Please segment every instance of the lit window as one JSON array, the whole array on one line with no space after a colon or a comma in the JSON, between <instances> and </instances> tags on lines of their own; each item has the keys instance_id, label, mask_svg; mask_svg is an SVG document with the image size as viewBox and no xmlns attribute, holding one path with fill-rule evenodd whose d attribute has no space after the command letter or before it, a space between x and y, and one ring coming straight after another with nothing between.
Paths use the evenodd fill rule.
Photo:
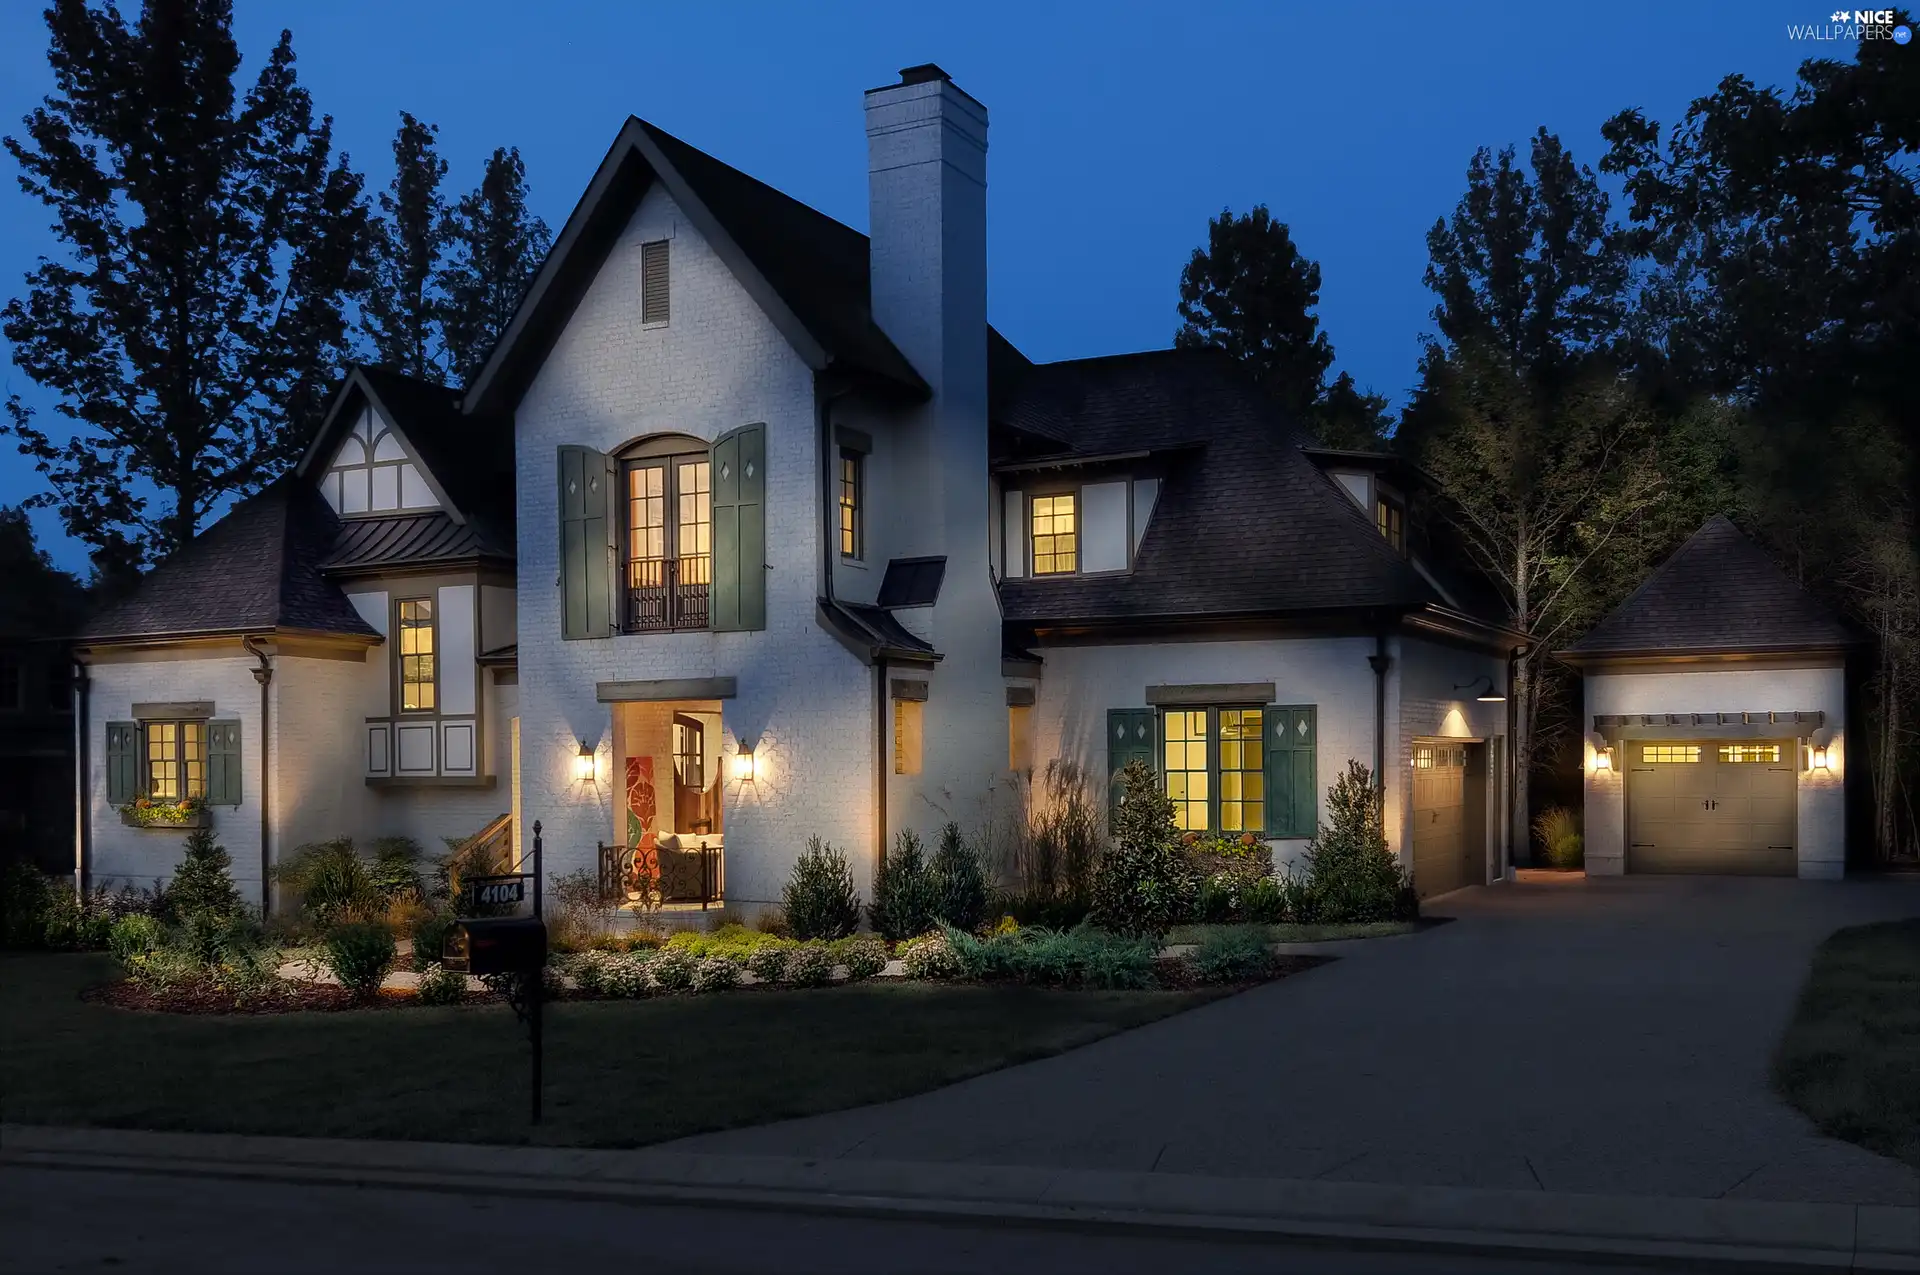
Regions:
<instances>
[{"instance_id":1,"label":"lit window","mask_svg":"<svg viewBox=\"0 0 1920 1275\"><path fill-rule=\"evenodd\" d=\"M922 771L922 733L923 701L894 699L894 773L902 775L917 775Z\"/></svg>"},{"instance_id":2,"label":"lit window","mask_svg":"<svg viewBox=\"0 0 1920 1275\"><path fill-rule=\"evenodd\" d=\"M413 599L398 602L401 705L403 711L433 711L436 706L436 664L433 615L433 602L429 599Z\"/></svg>"},{"instance_id":3,"label":"lit window","mask_svg":"<svg viewBox=\"0 0 1920 1275\"><path fill-rule=\"evenodd\" d=\"M1035 575L1071 573L1077 570L1076 496L1073 492L1049 496L1035 496L1032 501L1031 528L1033 571Z\"/></svg>"},{"instance_id":4,"label":"lit window","mask_svg":"<svg viewBox=\"0 0 1920 1275\"><path fill-rule=\"evenodd\" d=\"M1378 529L1396 551L1401 551L1404 547L1404 513L1400 505L1381 496L1376 502L1376 524Z\"/></svg>"},{"instance_id":5,"label":"lit window","mask_svg":"<svg viewBox=\"0 0 1920 1275\"><path fill-rule=\"evenodd\" d=\"M1693 744L1676 745L1654 744L1642 745L1642 762L1648 764L1698 763L1701 758L1701 746Z\"/></svg>"},{"instance_id":6,"label":"lit window","mask_svg":"<svg viewBox=\"0 0 1920 1275\"><path fill-rule=\"evenodd\" d=\"M1008 709L1009 741L1009 769L1024 773L1032 768L1030 734L1031 705L1010 705Z\"/></svg>"},{"instance_id":7,"label":"lit window","mask_svg":"<svg viewBox=\"0 0 1920 1275\"><path fill-rule=\"evenodd\" d=\"M1222 709L1218 711L1221 830L1228 833L1259 831L1265 829L1263 715L1260 709Z\"/></svg>"},{"instance_id":8,"label":"lit window","mask_svg":"<svg viewBox=\"0 0 1920 1275\"><path fill-rule=\"evenodd\" d=\"M626 467L626 533L623 551L626 598L624 628L628 632L705 628L708 622L712 571L712 496L710 463L704 454L644 460Z\"/></svg>"},{"instance_id":9,"label":"lit window","mask_svg":"<svg viewBox=\"0 0 1920 1275\"><path fill-rule=\"evenodd\" d=\"M1763 744L1761 745L1722 745L1719 749L1719 760L1724 763L1740 764L1745 763L1778 763L1781 759L1781 746L1777 744Z\"/></svg>"},{"instance_id":10,"label":"lit window","mask_svg":"<svg viewBox=\"0 0 1920 1275\"><path fill-rule=\"evenodd\" d=\"M1164 752L1164 771L1167 795L1173 803L1176 826L1183 830L1204 831L1209 827L1210 790L1208 760L1208 713L1205 709L1167 711L1163 716Z\"/></svg>"},{"instance_id":11,"label":"lit window","mask_svg":"<svg viewBox=\"0 0 1920 1275\"><path fill-rule=\"evenodd\" d=\"M178 801L188 797L205 797L207 753L206 723L196 721L163 722L145 722L145 795L155 800Z\"/></svg>"},{"instance_id":12,"label":"lit window","mask_svg":"<svg viewBox=\"0 0 1920 1275\"><path fill-rule=\"evenodd\" d=\"M841 557L856 559L862 557L862 456L857 452L843 449L840 454L839 471L838 522Z\"/></svg>"}]
</instances>

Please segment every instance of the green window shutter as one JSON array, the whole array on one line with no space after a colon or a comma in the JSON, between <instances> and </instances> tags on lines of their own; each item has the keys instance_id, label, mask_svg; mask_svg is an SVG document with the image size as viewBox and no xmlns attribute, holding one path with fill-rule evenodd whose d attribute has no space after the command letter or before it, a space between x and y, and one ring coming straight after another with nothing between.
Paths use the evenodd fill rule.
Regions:
<instances>
[{"instance_id":1,"label":"green window shutter","mask_svg":"<svg viewBox=\"0 0 1920 1275\"><path fill-rule=\"evenodd\" d=\"M766 628L765 425L756 423L730 432L714 442L710 450L713 530L713 578L710 608L710 627L716 631L760 630Z\"/></svg>"},{"instance_id":2,"label":"green window shutter","mask_svg":"<svg viewBox=\"0 0 1920 1275\"><path fill-rule=\"evenodd\" d=\"M617 612L613 605L614 560L619 522L613 515L618 495L614 464L606 455L588 447L565 444L558 449L560 528L560 577L563 638L570 639L602 638L612 635Z\"/></svg>"},{"instance_id":3,"label":"green window shutter","mask_svg":"<svg viewBox=\"0 0 1920 1275\"><path fill-rule=\"evenodd\" d=\"M1265 770L1268 837L1312 837L1317 831L1317 717L1315 706L1269 706L1266 711L1269 726Z\"/></svg>"},{"instance_id":4,"label":"green window shutter","mask_svg":"<svg viewBox=\"0 0 1920 1275\"><path fill-rule=\"evenodd\" d=\"M1135 759L1155 769L1157 728L1155 710L1149 709L1112 709L1108 711L1107 742L1109 781L1109 818L1118 810L1124 791L1121 775L1126 766Z\"/></svg>"},{"instance_id":5,"label":"green window shutter","mask_svg":"<svg viewBox=\"0 0 1920 1275\"><path fill-rule=\"evenodd\" d=\"M208 723L207 801L209 805L239 806L242 801L242 779L240 722L236 720L216 720Z\"/></svg>"},{"instance_id":6,"label":"green window shutter","mask_svg":"<svg viewBox=\"0 0 1920 1275\"><path fill-rule=\"evenodd\" d=\"M108 803L117 806L130 802L138 795L137 772L139 730L135 722L107 722L106 727L106 774Z\"/></svg>"}]
</instances>

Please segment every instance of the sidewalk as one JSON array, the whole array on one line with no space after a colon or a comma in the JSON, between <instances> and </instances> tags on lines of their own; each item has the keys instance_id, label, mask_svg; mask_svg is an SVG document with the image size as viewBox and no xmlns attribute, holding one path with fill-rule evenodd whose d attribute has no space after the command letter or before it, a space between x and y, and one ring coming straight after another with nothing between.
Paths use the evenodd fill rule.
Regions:
<instances>
[{"instance_id":1,"label":"sidewalk","mask_svg":"<svg viewBox=\"0 0 1920 1275\"><path fill-rule=\"evenodd\" d=\"M1614 1256L1741 1269L1920 1272L1920 1207L1634 1197L1148 1173L623 1151L311 1140L0 1125L0 1165L31 1169L87 1169L254 1181L347 1183L374 1188L637 1203L709 1203L813 1213L967 1221L975 1224L1123 1228L1143 1233L1260 1236L1504 1255Z\"/></svg>"}]
</instances>

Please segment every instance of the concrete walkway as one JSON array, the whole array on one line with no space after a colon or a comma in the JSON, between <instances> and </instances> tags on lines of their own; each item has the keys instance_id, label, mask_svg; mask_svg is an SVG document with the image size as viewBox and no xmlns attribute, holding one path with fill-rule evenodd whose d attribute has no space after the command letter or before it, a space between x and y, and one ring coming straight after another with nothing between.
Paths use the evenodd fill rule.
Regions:
<instances>
[{"instance_id":1,"label":"concrete walkway","mask_svg":"<svg viewBox=\"0 0 1920 1275\"><path fill-rule=\"evenodd\" d=\"M684 1140L662 1149L691 1152L1169 1173L1505 1190L1900 1205L1920 1205L1920 1177L1901 1164L1822 1136L1768 1090L1767 1063L1819 942L1839 926L1920 914L1920 879L1825 882L1722 878L1613 878L1462 890L1429 909L1459 919L1420 934L1346 944L1337 963L1093 1045L896 1103Z\"/></svg>"}]
</instances>

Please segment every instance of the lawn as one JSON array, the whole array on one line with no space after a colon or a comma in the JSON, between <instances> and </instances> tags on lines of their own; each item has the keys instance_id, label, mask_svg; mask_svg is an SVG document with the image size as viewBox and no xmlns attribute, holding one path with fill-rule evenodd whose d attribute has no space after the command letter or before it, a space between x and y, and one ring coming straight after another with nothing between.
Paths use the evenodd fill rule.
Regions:
<instances>
[{"instance_id":1,"label":"lawn","mask_svg":"<svg viewBox=\"0 0 1920 1275\"><path fill-rule=\"evenodd\" d=\"M1848 928L1831 936L1815 953L1810 975L1774 1060L1774 1082L1780 1093L1826 1133L1920 1167L1920 919Z\"/></svg>"},{"instance_id":2,"label":"lawn","mask_svg":"<svg viewBox=\"0 0 1920 1275\"><path fill-rule=\"evenodd\" d=\"M1306 923L1283 923L1264 926L1269 943L1297 943L1384 937L1412 933L1437 923L1441 918L1425 920L1314 924ZM1225 927L1206 925L1175 926L1168 938L1169 944L1195 944L1202 941L1208 931Z\"/></svg>"},{"instance_id":3,"label":"lawn","mask_svg":"<svg viewBox=\"0 0 1920 1275\"><path fill-rule=\"evenodd\" d=\"M1221 991L1096 992L891 982L824 989L556 1004L546 1011L546 1120L536 1133L527 1120L528 1048L523 1028L502 1005L237 1016L142 1014L80 1001L79 991L117 975L107 956L22 954L0 957L0 1117L10 1122L320 1136L501 1142L628 1146L903 1097L1012 1064L1055 1054L1216 999Z\"/></svg>"}]
</instances>

